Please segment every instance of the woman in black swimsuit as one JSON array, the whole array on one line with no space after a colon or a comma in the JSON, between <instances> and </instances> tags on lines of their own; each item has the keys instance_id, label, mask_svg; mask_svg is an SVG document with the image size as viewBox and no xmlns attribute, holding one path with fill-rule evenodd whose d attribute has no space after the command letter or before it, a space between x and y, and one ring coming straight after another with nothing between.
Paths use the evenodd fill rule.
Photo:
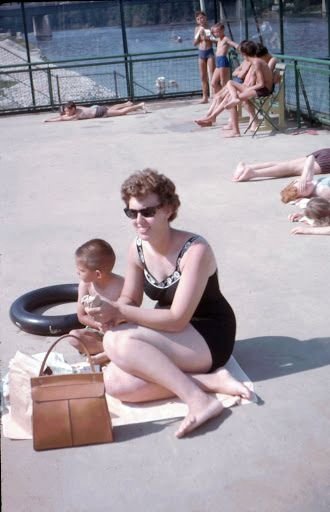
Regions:
<instances>
[{"instance_id":1,"label":"woman in black swimsuit","mask_svg":"<svg viewBox=\"0 0 330 512\"><path fill-rule=\"evenodd\" d=\"M221 367L227 362L233 350L236 326L234 313L219 288L215 258L211 248L203 238L192 233L175 229L170 224L176 216L180 202L173 183L163 175L151 169L145 169L130 176L122 185L121 194L126 206L125 213L131 219L138 235L129 248L128 266L121 298L116 302L108 302L90 311L103 328L111 326L104 336L104 348L111 361L104 373L105 383L107 392L123 401L140 402L177 396L188 405L188 413L176 433L177 437L181 437L209 419L220 414L223 409L221 402L205 392L219 392L250 399L250 391ZM141 307L144 292L157 303L154 309Z\"/></svg>"}]
</instances>

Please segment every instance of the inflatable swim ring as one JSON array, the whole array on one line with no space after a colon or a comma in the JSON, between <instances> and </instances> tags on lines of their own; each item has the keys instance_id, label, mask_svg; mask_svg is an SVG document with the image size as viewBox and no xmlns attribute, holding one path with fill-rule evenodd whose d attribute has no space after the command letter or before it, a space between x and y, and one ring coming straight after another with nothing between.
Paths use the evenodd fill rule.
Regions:
<instances>
[{"instance_id":1,"label":"inflatable swim ring","mask_svg":"<svg viewBox=\"0 0 330 512\"><path fill-rule=\"evenodd\" d=\"M14 324L24 331L33 334L48 336L59 336L68 333L70 330L83 327L78 319L77 314L72 314L52 316L43 315L35 312L37 308L50 305L71 302L77 302L78 294L78 284L64 284L62 285L56 285L40 288L27 293L15 300L10 309L10 317Z\"/></svg>"}]
</instances>

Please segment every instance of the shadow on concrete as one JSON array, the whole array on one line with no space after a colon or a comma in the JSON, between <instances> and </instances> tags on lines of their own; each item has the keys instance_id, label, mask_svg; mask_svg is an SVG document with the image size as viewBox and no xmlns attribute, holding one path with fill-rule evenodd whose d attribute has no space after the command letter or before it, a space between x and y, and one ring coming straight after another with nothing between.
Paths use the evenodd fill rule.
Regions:
<instances>
[{"instance_id":1,"label":"shadow on concrete","mask_svg":"<svg viewBox=\"0 0 330 512\"><path fill-rule=\"evenodd\" d=\"M276 336L264 336L261 337L245 339L237 341L235 346L234 355L237 360L252 381L260 381L292 374L325 366L330 365L330 338L314 338L307 340L299 340L295 338Z\"/></svg>"},{"instance_id":2,"label":"shadow on concrete","mask_svg":"<svg viewBox=\"0 0 330 512\"><path fill-rule=\"evenodd\" d=\"M154 433L157 433L163 430L173 423L182 421L182 416L177 418L173 418L166 420L135 424L127 425L122 425L118 427L114 427L113 430L116 443L125 442L141 437L147 436ZM213 431L217 430L222 423L231 416L232 412L230 409L224 409L221 415L209 421L191 433L185 436L183 439L188 438L199 437Z\"/></svg>"}]
</instances>

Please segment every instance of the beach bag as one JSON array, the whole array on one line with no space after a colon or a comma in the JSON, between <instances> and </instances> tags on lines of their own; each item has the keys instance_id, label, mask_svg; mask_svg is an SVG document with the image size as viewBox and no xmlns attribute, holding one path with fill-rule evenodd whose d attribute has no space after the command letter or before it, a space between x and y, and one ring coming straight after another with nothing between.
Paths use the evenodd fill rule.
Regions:
<instances>
[{"instance_id":1,"label":"beach bag","mask_svg":"<svg viewBox=\"0 0 330 512\"><path fill-rule=\"evenodd\" d=\"M38 377L31 377L33 446L36 451L112 442L113 436L111 422L105 396L105 390L102 372L96 372L88 351L85 345L79 340L88 358L91 368L91 373L56 375L45 375L44 372L48 356L58 342L72 335L63 335L51 345L42 362Z\"/></svg>"}]
</instances>

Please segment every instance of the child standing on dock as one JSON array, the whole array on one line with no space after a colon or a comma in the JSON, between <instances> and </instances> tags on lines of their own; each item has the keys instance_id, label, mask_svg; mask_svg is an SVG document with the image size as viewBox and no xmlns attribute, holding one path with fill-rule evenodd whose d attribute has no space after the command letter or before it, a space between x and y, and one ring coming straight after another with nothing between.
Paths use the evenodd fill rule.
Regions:
<instances>
[{"instance_id":1,"label":"child standing on dock","mask_svg":"<svg viewBox=\"0 0 330 512\"><path fill-rule=\"evenodd\" d=\"M208 103L210 85L215 67L213 45L211 38L211 31L208 27L207 15L202 11L198 11L195 13L196 25L193 46L198 46L199 54L199 60L198 58L200 76L202 84L202 99L201 103Z\"/></svg>"},{"instance_id":2,"label":"child standing on dock","mask_svg":"<svg viewBox=\"0 0 330 512\"><path fill-rule=\"evenodd\" d=\"M218 23L211 27L211 32L214 37L217 41L216 58L216 68L213 74L212 81L212 86L215 92L218 92L229 81L230 77L230 63L228 57L228 53L229 47L234 47L232 48L238 49L239 45L233 41L225 35L225 27L222 23Z\"/></svg>"}]
</instances>

